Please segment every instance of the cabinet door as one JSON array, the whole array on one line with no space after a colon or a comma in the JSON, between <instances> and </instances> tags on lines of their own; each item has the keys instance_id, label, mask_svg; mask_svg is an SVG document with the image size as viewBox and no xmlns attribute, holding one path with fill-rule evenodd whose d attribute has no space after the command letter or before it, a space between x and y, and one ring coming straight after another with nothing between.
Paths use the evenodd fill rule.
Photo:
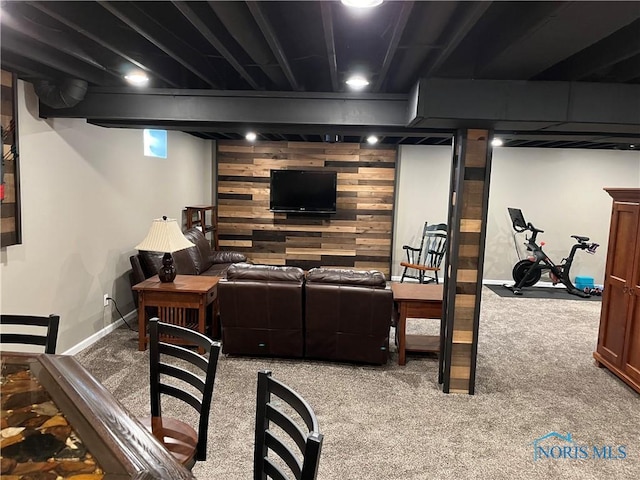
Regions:
<instances>
[{"instance_id":1,"label":"cabinet door","mask_svg":"<svg viewBox=\"0 0 640 480\"><path fill-rule=\"evenodd\" d=\"M628 376L640 384L640 239L637 238L635 249L635 257L633 262L633 271L628 283L629 303L629 315L627 323L627 331L624 355L623 369ZM640 229L640 205L636 209L636 217L639 223L637 228Z\"/></svg>"},{"instance_id":2,"label":"cabinet door","mask_svg":"<svg viewBox=\"0 0 640 480\"><path fill-rule=\"evenodd\" d=\"M605 289L601 314L601 320L598 344L598 352L607 360L616 366L622 367L622 356L625 345L625 337L631 297L628 292L634 267L633 260L636 256L638 228L638 205L634 204L614 202L608 250L608 258L605 276Z\"/></svg>"}]
</instances>

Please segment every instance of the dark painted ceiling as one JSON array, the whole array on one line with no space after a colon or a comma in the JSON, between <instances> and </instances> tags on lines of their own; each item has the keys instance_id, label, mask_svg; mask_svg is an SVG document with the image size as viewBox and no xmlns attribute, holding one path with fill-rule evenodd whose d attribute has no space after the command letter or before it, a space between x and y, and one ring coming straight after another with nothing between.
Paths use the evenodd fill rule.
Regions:
<instances>
[{"instance_id":1,"label":"dark painted ceiling","mask_svg":"<svg viewBox=\"0 0 640 480\"><path fill-rule=\"evenodd\" d=\"M367 94L407 94L421 78L516 80L640 84L640 1L523 2L387 1L372 10L353 10L336 1L199 2L138 2L50 1L46 2L2 2L1 61L3 69L15 72L24 80L79 78L87 81L91 87L126 87L123 75L134 69L145 70L151 79L149 87L179 89L203 89L277 92L347 92L346 77L360 71L370 78ZM502 132L508 146L538 146L592 148L627 148L640 139L630 135L585 136L568 134L552 139L530 133ZM400 131L387 134L382 142L393 144L448 144L449 132ZM279 128L260 135L262 139L321 141L322 131ZM194 132L201 137L218 139L241 138L241 132L227 126L219 131ZM344 129L344 141L362 141L359 131Z\"/></svg>"}]
</instances>

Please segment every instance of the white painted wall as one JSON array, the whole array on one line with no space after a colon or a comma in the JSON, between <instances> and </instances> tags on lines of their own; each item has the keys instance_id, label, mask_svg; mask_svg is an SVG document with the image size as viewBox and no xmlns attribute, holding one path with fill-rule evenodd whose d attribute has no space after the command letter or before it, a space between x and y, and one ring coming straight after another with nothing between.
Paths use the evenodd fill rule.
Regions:
<instances>
[{"instance_id":1,"label":"white painted wall","mask_svg":"<svg viewBox=\"0 0 640 480\"><path fill-rule=\"evenodd\" d=\"M583 235L602 245L594 256L577 251L571 275L593 276L596 283L603 283L611 208L611 199L602 187L640 187L640 152L634 151L516 148L495 148L493 158L488 215L486 251L483 276L485 280L510 281L512 268L517 259L507 207L521 208L527 220L546 232L537 238L546 242L545 250L554 261L559 261L568 254L573 241L570 235ZM419 232L425 220L431 223L446 222L449 192L451 153L450 147L424 146L405 146L400 149L394 240L393 276L400 275L399 261L404 260L401 245L419 243Z\"/></svg>"},{"instance_id":2,"label":"white painted wall","mask_svg":"<svg viewBox=\"0 0 640 480\"><path fill-rule=\"evenodd\" d=\"M212 160L210 142L179 132L168 132L168 159L143 157L142 130L101 128L76 119L41 120L37 115L37 100L30 84L19 82L18 103L22 233L23 244L0 249L0 311L4 313L61 314L61 326L57 351L62 352L110 325L119 318L113 307L103 308L103 293L109 293L116 301L121 313L126 314L134 309L128 274L130 267L129 256L135 252L134 246L144 238L154 218L164 215L180 219L185 205L211 202Z\"/></svg>"},{"instance_id":3,"label":"white painted wall","mask_svg":"<svg viewBox=\"0 0 640 480\"><path fill-rule=\"evenodd\" d=\"M447 223L448 213L452 148L448 146L418 146L402 145L399 150L397 168L397 178L392 263L392 278L399 277L403 271L400 262L407 259L402 245L419 246L424 223Z\"/></svg>"}]
</instances>

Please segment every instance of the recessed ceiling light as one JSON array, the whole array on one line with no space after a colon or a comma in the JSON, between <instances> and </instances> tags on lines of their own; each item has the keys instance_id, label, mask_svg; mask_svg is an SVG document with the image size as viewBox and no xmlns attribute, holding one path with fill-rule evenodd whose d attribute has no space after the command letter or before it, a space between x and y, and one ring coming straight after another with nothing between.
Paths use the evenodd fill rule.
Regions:
<instances>
[{"instance_id":1,"label":"recessed ceiling light","mask_svg":"<svg viewBox=\"0 0 640 480\"><path fill-rule=\"evenodd\" d=\"M378 6L383 3L383 0L341 0L341 3L348 7L363 8L370 8Z\"/></svg>"},{"instance_id":2,"label":"recessed ceiling light","mask_svg":"<svg viewBox=\"0 0 640 480\"><path fill-rule=\"evenodd\" d=\"M248 132L245 137L246 139L247 140L252 142L256 140L257 138L257 134L253 132Z\"/></svg>"},{"instance_id":3,"label":"recessed ceiling light","mask_svg":"<svg viewBox=\"0 0 640 480\"><path fill-rule=\"evenodd\" d=\"M353 75L346 80L346 84L350 86L352 88L358 90L362 89L368 85L369 85L369 81L364 77L360 75Z\"/></svg>"},{"instance_id":4,"label":"recessed ceiling light","mask_svg":"<svg viewBox=\"0 0 640 480\"><path fill-rule=\"evenodd\" d=\"M149 82L149 77L143 72L132 72L124 76L125 80L130 84L136 86L144 86Z\"/></svg>"},{"instance_id":5,"label":"recessed ceiling light","mask_svg":"<svg viewBox=\"0 0 640 480\"><path fill-rule=\"evenodd\" d=\"M372 144L372 145L377 143L379 139L378 138L378 137L374 135L371 135L367 137L367 143Z\"/></svg>"},{"instance_id":6,"label":"recessed ceiling light","mask_svg":"<svg viewBox=\"0 0 640 480\"><path fill-rule=\"evenodd\" d=\"M497 147L502 146L503 144L503 140L499 138L494 138L491 143L492 146Z\"/></svg>"},{"instance_id":7,"label":"recessed ceiling light","mask_svg":"<svg viewBox=\"0 0 640 480\"><path fill-rule=\"evenodd\" d=\"M630 143L629 148L634 149L635 148L635 144L631 144Z\"/></svg>"}]
</instances>

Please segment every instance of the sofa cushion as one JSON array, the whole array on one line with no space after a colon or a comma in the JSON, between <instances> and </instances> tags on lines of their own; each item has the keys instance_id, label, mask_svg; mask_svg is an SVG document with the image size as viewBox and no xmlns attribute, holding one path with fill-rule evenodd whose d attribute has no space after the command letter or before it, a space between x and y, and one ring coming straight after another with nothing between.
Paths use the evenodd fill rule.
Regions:
<instances>
[{"instance_id":1,"label":"sofa cushion","mask_svg":"<svg viewBox=\"0 0 640 480\"><path fill-rule=\"evenodd\" d=\"M197 273L195 266L189 251L195 249L192 247L187 249L175 252L172 255L177 274L186 275L196 275ZM160 252L144 251L139 251L142 267L146 272L150 272L152 274L156 274L162 265L162 260L164 253Z\"/></svg>"},{"instance_id":2,"label":"sofa cushion","mask_svg":"<svg viewBox=\"0 0 640 480\"><path fill-rule=\"evenodd\" d=\"M247 262L247 256L239 252L233 251L214 251L211 255L211 259L214 265L217 264L225 264L234 263Z\"/></svg>"},{"instance_id":3,"label":"sofa cushion","mask_svg":"<svg viewBox=\"0 0 640 480\"><path fill-rule=\"evenodd\" d=\"M213 265L212 254L212 250L209 241L199 229L194 227L184 232L184 236L196 246L194 247L186 249L191 259L196 274L200 274L206 271Z\"/></svg>"},{"instance_id":4,"label":"sofa cushion","mask_svg":"<svg viewBox=\"0 0 640 480\"><path fill-rule=\"evenodd\" d=\"M304 279L304 271L298 267L282 266L256 265L248 263L235 263L230 265L227 271L227 279L232 280L255 280L286 282L302 282Z\"/></svg>"},{"instance_id":5,"label":"sofa cushion","mask_svg":"<svg viewBox=\"0 0 640 480\"><path fill-rule=\"evenodd\" d=\"M344 285L365 286L377 288L386 288L386 280L384 274L376 270L366 271L359 271L347 269L314 268L309 271L306 278L307 283L320 283L340 285Z\"/></svg>"}]
</instances>

